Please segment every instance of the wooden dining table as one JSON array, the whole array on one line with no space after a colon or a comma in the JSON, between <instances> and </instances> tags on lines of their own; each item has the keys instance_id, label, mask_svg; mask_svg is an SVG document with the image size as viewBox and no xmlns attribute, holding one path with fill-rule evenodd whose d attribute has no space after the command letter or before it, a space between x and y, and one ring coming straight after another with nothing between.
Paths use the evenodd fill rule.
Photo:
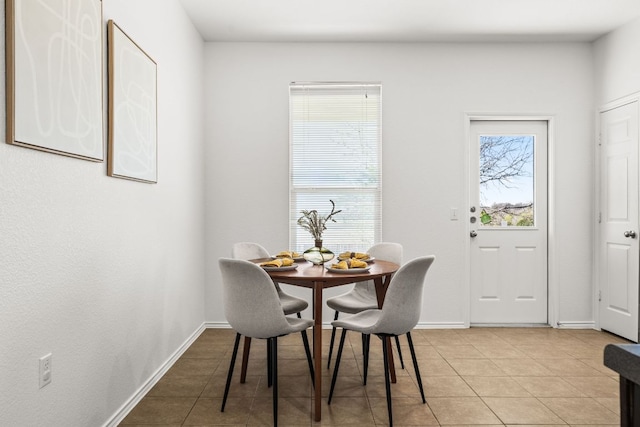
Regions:
<instances>
[{"instance_id":1,"label":"wooden dining table","mask_svg":"<svg viewBox=\"0 0 640 427\"><path fill-rule=\"evenodd\" d=\"M314 421L321 421L322 359L322 337L323 289L370 280L374 281L379 308L381 308L387 288L393 274L399 269L399 265L392 262L375 259L369 265L370 269L366 272L353 273L348 271L338 273L329 271L322 265L315 265L307 261L297 262L297 268L288 270L271 270L267 272L275 282L310 288L313 290L313 316L314 320L313 337L314 385ZM392 381L395 382L395 370L392 368ZM256 262L261 262L266 260L252 260ZM386 341L390 348L390 341Z\"/></svg>"}]
</instances>

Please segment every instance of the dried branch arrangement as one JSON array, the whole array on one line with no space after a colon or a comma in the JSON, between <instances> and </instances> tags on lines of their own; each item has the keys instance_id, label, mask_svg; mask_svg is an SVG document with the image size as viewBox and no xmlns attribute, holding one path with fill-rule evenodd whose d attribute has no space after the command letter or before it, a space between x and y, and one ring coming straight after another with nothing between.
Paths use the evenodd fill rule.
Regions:
<instances>
[{"instance_id":1,"label":"dried branch arrangement","mask_svg":"<svg viewBox=\"0 0 640 427\"><path fill-rule=\"evenodd\" d=\"M315 240L322 240L322 234L326 228L326 223L330 221L336 222L333 217L337 214L341 212L341 210L335 210L335 204L331 199L332 209L330 213L326 216L320 216L316 210L301 210L302 216L297 221L298 225L309 232L313 236Z\"/></svg>"}]
</instances>

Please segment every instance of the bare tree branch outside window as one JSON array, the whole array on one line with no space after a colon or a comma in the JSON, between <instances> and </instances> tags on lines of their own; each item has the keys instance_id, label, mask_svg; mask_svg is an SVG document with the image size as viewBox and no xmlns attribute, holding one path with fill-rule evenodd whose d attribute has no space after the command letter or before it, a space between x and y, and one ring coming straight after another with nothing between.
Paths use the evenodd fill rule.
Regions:
<instances>
[{"instance_id":1,"label":"bare tree branch outside window","mask_svg":"<svg viewBox=\"0 0 640 427\"><path fill-rule=\"evenodd\" d=\"M483 194L487 194L491 189L499 191L501 189L516 189L523 178L532 177L532 167L534 155L533 144L533 137L528 135L494 135L490 136L482 136L480 142L480 180L481 200ZM489 206L481 201L482 209L480 217L482 224L486 226L533 226L533 200L525 200L523 195L521 200L495 201Z\"/></svg>"}]
</instances>

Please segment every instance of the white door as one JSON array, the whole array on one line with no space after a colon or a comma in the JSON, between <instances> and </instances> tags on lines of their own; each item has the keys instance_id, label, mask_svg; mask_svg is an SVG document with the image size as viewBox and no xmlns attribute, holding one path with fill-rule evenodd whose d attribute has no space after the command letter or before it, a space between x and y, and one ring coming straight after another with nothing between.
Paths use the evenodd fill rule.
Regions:
<instances>
[{"instance_id":1,"label":"white door","mask_svg":"<svg viewBox=\"0 0 640 427\"><path fill-rule=\"evenodd\" d=\"M475 324L547 324L548 291L547 286L547 121L486 121L471 121L470 130L470 242L471 294L470 323Z\"/></svg>"},{"instance_id":2,"label":"white door","mask_svg":"<svg viewBox=\"0 0 640 427\"><path fill-rule=\"evenodd\" d=\"M599 269L599 311L601 328L636 342L638 341L638 286L639 274L638 221L638 103L635 102L601 113L600 118L600 169L601 173L600 186Z\"/></svg>"}]
</instances>

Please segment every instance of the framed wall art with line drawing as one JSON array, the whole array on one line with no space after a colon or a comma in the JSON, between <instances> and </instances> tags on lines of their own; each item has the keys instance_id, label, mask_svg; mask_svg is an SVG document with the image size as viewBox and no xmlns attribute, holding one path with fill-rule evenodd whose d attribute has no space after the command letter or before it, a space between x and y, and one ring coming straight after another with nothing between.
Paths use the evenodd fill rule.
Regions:
<instances>
[{"instance_id":1,"label":"framed wall art with line drawing","mask_svg":"<svg viewBox=\"0 0 640 427\"><path fill-rule=\"evenodd\" d=\"M6 44L6 110L7 114L6 143L99 162L104 161L103 117L102 0L70 0L62 1L6 0L5 18Z\"/></svg>"},{"instance_id":2,"label":"framed wall art with line drawing","mask_svg":"<svg viewBox=\"0 0 640 427\"><path fill-rule=\"evenodd\" d=\"M157 67L155 62L110 19L107 28L108 33L109 89L109 128L108 175L116 177L151 183L157 182Z\"/></svg>"}]
</instances>

